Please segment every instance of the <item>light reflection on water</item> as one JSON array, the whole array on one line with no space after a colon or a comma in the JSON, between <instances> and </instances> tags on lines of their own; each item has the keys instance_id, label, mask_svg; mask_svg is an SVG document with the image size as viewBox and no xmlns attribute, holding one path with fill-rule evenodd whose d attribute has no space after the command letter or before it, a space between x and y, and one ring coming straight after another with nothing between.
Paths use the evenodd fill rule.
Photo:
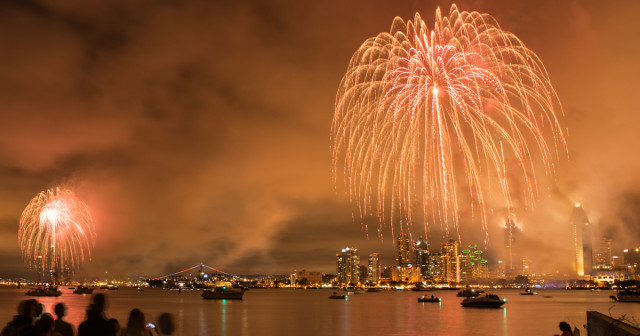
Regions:
<instances>
[{"instance_id":1,"label":"light reflection on water","mask_svg":"<svg viewBox=\"0 0 640 336\"><path fill-rule=\"evenodd\" d=\"M169 312L175 316L178 335L220 335L224 336L249 335L273 336L300 334L311 335L343 335L347 334L370 335L507 335L516 332L520 335L558 334L558 323L564 320L581 328L586 322L586 310L596 310L617 317L626 314L628 318L640 319L640 304L612 302L608 297L612 291L539 291L539 295L521 296L517 290L498 290L492 292L508 299L503 309L484 309L462 308L455 291L433 291L435 295L443 298L441 303L418 303L417 298L425 293L407 292L386 292L352 295L346 300L328 300L332 290L253 289L247 292L244 300L203 300L199 291L184 291L180 294L176 291L156 289L148 289L143 292L122 288L116 291L103 291L107 296L107 315L118 319L121 325L125 327L129 311L134 308L139 308L144 312L149 322L155 323L162 312ZM57 302L64 302L68 308L68 321L76 326L83 320L91 296L71 294L71 289L63 288L63 296L56 298L38 298L50 313ZM26 299L26 289L0 288L0 327L4 326L12 317L20 300Z\"/></svg>"}]
</instances>

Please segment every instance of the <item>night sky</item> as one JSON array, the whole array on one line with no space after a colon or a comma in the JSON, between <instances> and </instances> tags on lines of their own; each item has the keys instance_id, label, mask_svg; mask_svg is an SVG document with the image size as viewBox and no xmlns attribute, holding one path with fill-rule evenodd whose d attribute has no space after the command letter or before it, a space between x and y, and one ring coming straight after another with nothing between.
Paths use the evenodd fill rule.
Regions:
<instances>
[{"instance_id":1,"label":"night sky","mask_svg":"<svg viewBox=\"0 0 640 336\"><path fill-rule=\"evenodd\" d=\"M332 179L330 131L337 88L351 56L366 39L388 30L395 15L410 20L417 11L431 28L437 5L447 14L451 1L261 1L245 2L223 1L102 1L89 4L81 1L4 1L0 3L0 261L0 277L34 275L22 261L17 240L18 220L23 209L38 192L61 185L71 189L89 206L96 224L97 238L91 261L78 272L82 275L110 274L153 277L203 262L232 273L289 273L296 269L335 272L335 253L346 246L358 246L362 260L369 252L380 252L386 265L393 263L393 238L388 232L382 240L363 230L340 184L335 188ZM611 237L618 249L640 245L640 143L638 97L640 70L640 1L458 1L460 10L485 12L495 17L503 29L514 33L543 60L565 111L561 124L568 129L569 157L560 160L555 177L543 182L536 208L518 213L523 232L520 244L533 250L531 257L540 270L565 272L570 269L571 244L568 220L574 202L581 202L600 235ZM495 261L502 241L501 209L496 209L489 223L488 255ZM462 223L462 244L484 243L484 236L477 225ZM435 226L428 237L434 246L442 240L442 232ZM426 234L419 222L413 233L415 237Z\"/></svg>"}]
</instances>

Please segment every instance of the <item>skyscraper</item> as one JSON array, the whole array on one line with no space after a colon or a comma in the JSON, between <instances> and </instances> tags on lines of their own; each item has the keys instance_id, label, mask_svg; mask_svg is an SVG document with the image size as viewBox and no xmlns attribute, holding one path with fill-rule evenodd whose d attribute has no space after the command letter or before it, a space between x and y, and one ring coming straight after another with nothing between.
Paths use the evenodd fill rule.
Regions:
<instances>
[{"instance_id":1,"label":"skyscraper","mask_svg":"<svg viewBox=\"0 0 640 336\"><path fill-rule=\"evenodd\" d=\"M424 276L428 268L429 250L428 242L424 238L420 237L414 244L414 266L419 268L421 272Z\"/></svg>"},{"instance_id":2,"label":"skyscraper","mask_svg":"<svg viewBox=\"0 0 640 336\"><path fill-rule=\"evenodd\" d=\"M460 266L458 258L458 245L456 240L450 239L446 242L442 244L441 259L442 271L441 276L444 281L451 283L456 283L460 282Z\"/></svg>"},{"instance_id":3,"label":"skyscraper","mask_svg":"<svg viewBox=\"0 0 640 336\"><path fill-rule=\"evenodd\" d=\"M368 280L372 282L378 282L380 278L381 270L380 262L378 253L373 253L368 256Z\"/></svg>"},{"instance_id":4,"label":"skyscraper","mask_svg":"<svg viewBox=\"0 0 640 336\"><path fill-rule=\"evenodd\" d=\"M576 262L576 271L578 276L590 275L592 271L592 252L591 229L591 225L583 209L580 204L576 204L572 212L569 223L573 231L573 239Z\"/></svg>"},{"instance_id":5,"label":"skyscraper","mask_svg":"<svg viewBox=\"0 0 640 336\"><path fill-rule=\"evenodd\" d=\"M396 247L397 251L397 266L406 266L411 263L411 245L409 239L407 235L400 235L397 239L397 243Z\"/></svg>"},{"instance_id":6,"label":"skyscraper","mask_svg":"<svg viewBox=\"0 0 640 336\"><path fill-rule=\"evenodd\" d=\"M347 285L350 284L357 284L360 280L360 263L357 248L353 247L346 247L348 248L342 249L341 253L336 254L337 269L337 273L338 283Z\"/></svg>"},{"instance_id":7,"label":"skyscraper","mask_svg":"<svg viewBox=\"0 0 640 336\"><path fill-rule=\"evenodd\" d=\"M594 260L594 264L593 269L596 270L611 270L613 267L612 263L613 261L611 247L611 239L605 238L601 238L595 250Z\"/></svg>"},{"instance_id":8,"label":"skyscraper","mask_svg":"<svg viewBox=\"0 0 640 336\"><path fill-rule=\"evenodd\" d=\"M504 228L504 237L506 254L504 259L505 275L507 277L511 277L515 275L515 268L514 266L520 258L519 251L517 247L516 243L520 234L520 228L516 224L515 219L513 215L509 214L505 223Z\"/></svg>"}]
</instances>

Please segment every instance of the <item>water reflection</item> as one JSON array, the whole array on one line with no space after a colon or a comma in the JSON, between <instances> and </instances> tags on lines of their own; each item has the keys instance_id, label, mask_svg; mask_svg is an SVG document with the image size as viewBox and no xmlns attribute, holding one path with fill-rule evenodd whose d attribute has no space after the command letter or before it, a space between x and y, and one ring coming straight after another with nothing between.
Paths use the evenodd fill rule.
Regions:
<instances>
[{"instance_id":1,"label":"water reflection","mask_svg":"<svg viewBox=\"0 0 640 336\"><path fill-rule=\"evenodd\" d=\"M222 309L221 312L221 334L222 336L226 336L227 324L227 300L223 299L221 302Z\"/></svg>"},{"instance_id":2,"label":"water reflection","mask_svg":"<svg viewBox=\"0 0 640 336\"><path fill-rule=\"evenodd\" d=\"M618 317L624 314L637 319L640 315L640 305L630 304L612 304L608 292L551 291L535 296L522 297L507 290L495 290L496 295L507 296L508 302L502 310L462 308L455 292L442 291L437 293L443 300L439 303L417 303L417 294L409 292L390 292L370 293L349 297L348 301L327 299L331 292L327 290L305 291L281 289L252 291L250 296L241 301L228 300L224 301L203 300L200 291L183 290L180 296L177 291L154 289L145 290L142 294L122 287L119 291L107 291L107 314L125 324L130 310L136 307L143 311L150 321L156 321L161 313L168 312L176 317L177 335L221 335L225 336L246 335L275 336L300 334L303 329L306 336L340 335L509 335L511 330L521 335L557 334L558 321L565 320L579 326L586 324L586 310L597 310ZM64 288L61 298L37 298L50 313L57 302L64 302L68 309L67 321L76 326L85 318L85 312L91 297L71 294L71 289ZM0 329L13 318L19 302L27 298L24 294L26 290L0 288ZM553 299L544 298L548 294L553 294Z\"/></svg>"}]
</instances>

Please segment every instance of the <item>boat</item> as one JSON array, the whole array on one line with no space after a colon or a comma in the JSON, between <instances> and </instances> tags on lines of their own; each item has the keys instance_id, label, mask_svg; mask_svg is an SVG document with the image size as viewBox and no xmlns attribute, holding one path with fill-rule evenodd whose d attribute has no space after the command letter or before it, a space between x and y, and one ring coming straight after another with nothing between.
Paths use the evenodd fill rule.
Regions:
<instances>
[{"instance_id":1,"label":"boat","mask_svg":"<svg viewBox=\"0 0 640 336\"><path fill-rule=\"evenodd\" d=\"M425 296L419 297L417 298L418 302L441 302L441 298L437 297L434 297L433 295L430 297Z\"/></svg>"},{"instance_id":2,"label":"boat","mask_svg":"<svg viewBox=\"0 0 640 336\"><path fill-rule=\"evenodd\" d=\"M353 294L364 294L366 292L365 289L361 288L356 288L353 292Z\"/></svg>"},{"instance_id":3,"label":"boat","mask_svg":"<svg viewBox=\"0 0 640 336\"><path fill-rule=\"evenodd\" d=\"M333 292L329 297L329 299L347 299L348 295L340 294L336 293L338 292Z\"/></svg>"},{"instance_id":4,"label":"boat","mask_svg":"<svg viewBox=\"0 0 640 336\"><path fill-rule=\"evenodd\" d=\"M89 288L85 286L78 286L74 289L73 293L76 294L92 294L94 290L94 288Z\"/></svg>"},{"instance_id":5,"label":"boat","mask_svg":"<svg viewBox=\"0 0 640 336\"><path fill-rule=\"evenodd\" d=\"M530 288L528 287L524 290L526 291L519 294L522 295L537 295L537 292L532 292Z\"/></svg>"},{"instance_id":6,"label":"boat","mask_svg":"<svg viewBox=\"0 0 640 336\"><path fill-rule=\"evenodd\" d=\"M618 292L616 296L612 295L609 297L615 300L615 301L624 302L640 302L640 289L626 289Z\"/></svg>"},{"instance_id":7,"label":"boat","mask_svg":"<svg viewBox=\"0 0 640 336\"><path fill-rule=\"evenodd\" d=\"M425 287L422 285L417 285L411 288L412 291L430 291L433 289L431 288Z\"/></svg>"},{"instance_id":8,"label":"boat","mask_svg":"<svg viewBox=\"0 0 640 336\"><path fill-rule=\"evenodd\" d=\"M118 286L117 286L113 284L107 284L109 285L104 285L99 288L101 289L114 290L118 290Z\"/></svg>"},{"instance_id":9,"label":"boat","mask_svg":"<svg viewBox=\"0 0 640 336\"><path fill-rule=\"evenodd\" d=\"M499 295L491 294L487 294L479 297L468 297L464 299L460 304L464 307L489 308L499 308L506 303L506 299L500 299Z\"/></svg>"},{"instance_id":10,"label":"boat","mask_svg":"<svg viewBox=\"0 0 640 336\"><path fill-rule=\"evenodd\" d=\"M478 291L477 291L474 289L468 289L468 288L458 292L456 296L459 297L476 297L481 296L479 295L485 291L480 290Z\"/></svg>"},{"instance_id":11,"label":"boat","mask_svg":"<svg viewBox=\"0 0 640 336\"><path fill-rule=\"evenodd\" d=\"M245 291L244 288L233 288L230 282L224 282L220 281L215 283L215 288L211 289L204 290L201 296L205 299L210 299L221 300L219 299L228 300L242 300Z\"/></svg>"},{"instance_id":12,"label":"boat","mask_svg":"<svg viewBox=\"0 0 640 336\"><path fill-rule=\"evenodd\" d=\"M382 288L378 287L368 287L366 290L366 292L381 292L382 290Z\"/></svg>"},{"instance_id":13,"label":"boat","mask_svg":"<svg viewBox=\"0 0 640 336\"><path fill-rule=\"evenodd\" d=\"M25 293L25 295L31 296L46 297L57 297L61 295L63 293L55 286L50 286L48 287L41 287L33 288Z\"/></svg>"}]
</instances>

